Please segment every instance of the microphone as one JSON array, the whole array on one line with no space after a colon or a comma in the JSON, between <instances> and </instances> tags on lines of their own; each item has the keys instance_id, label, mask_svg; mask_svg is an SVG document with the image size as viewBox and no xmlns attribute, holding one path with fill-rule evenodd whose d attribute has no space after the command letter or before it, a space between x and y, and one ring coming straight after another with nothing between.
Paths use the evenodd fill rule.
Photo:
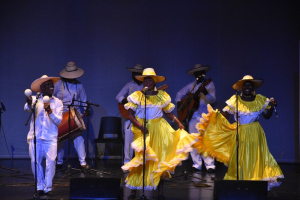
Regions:
<instances>
[{"instance_id":1,"label":"microphone","mask_svg":"<svg viewBox=\"0 0 300 200\"><path fill-rule=\"evenodd\" d=\"M37 92L37 98L35 99L39 99L39 98L41 94L40 92Z\"/></svg>"},{"instance_id":2,"label":"microphone","mask_svg":"<svg viewBox=\"0 0 300 200\"><path fill-rule=\"evenodd\" d=\"M276 116L277 118L278 116L276 108L276 105L274 103L274 109ZM272 96L270 99L271 102L271 100L275 100Z\"/></svg>"},{"instance_id":3,"label":"microphone","mask_svg":"<svg viewBox=\"0 0 300 200\"><path fill-rule=\"evenodd\" d=\"M1 100L1 104L3 111L6 111L6 109L2 101Z\"/></svg>"},{"instance_id":4,"label":"microphone","mask_svg":"<svg viewBox=\"0 0 300 200\"><path fill-rule=\"evenodd\" d=\"M31 97L32 95L32 91L30 89L26 89L24 92L24 93L27 97Z\"/></svg>"},{"instance_id":5,"label":"microphone","mask_svg":"<svg viewBox=\"0 0 300 200\"><path fill-rule=\"evenodd\" d=\"M74 105L75 98L75 94L74 93L72 100L71 105Z\"/></svg>"},{"instance_id":6,"label":"microphone","mask_svg":"<svg viewBox=\"0 0 300 200\"><path fill-rule=\"evenodd\" d=\"M144 88L144 92L148 91L149 88L146 86Z\"/></svg>"}]
</instances>

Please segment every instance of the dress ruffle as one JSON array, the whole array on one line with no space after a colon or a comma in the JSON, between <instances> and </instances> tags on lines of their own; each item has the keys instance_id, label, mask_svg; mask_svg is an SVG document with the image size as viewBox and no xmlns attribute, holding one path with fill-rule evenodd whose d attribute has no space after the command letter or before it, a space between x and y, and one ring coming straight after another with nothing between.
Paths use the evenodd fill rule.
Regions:
<instances>
[{"instance_id":1,"label":"dress ruffle","mask_svg":"<svg viewBox=\"0 0 300 200\"><path fill-rule=\"evenodd\" d=\"M175 131L164 118L160 118L158 119L148 120L147 127L149 134L146 135L145 168L145 190L151 190L156 189L161 178L170 177L174 173L176 166L181 165L182 161L188 159L188 152L189 152L198 145L198 140L199 134L190 134L183 130L179 129ZM132 189L139 190L143 188L142 182L143 172L143 153L144 145L142 132L137 128L133 126L132 130L135 138L133 143L131 145L135 152L135 157L131 161L121 167L125 171L130 171L126 179L126 187ZM143 122L142 118L137 120Z\"/></svg>"}]
</instances>

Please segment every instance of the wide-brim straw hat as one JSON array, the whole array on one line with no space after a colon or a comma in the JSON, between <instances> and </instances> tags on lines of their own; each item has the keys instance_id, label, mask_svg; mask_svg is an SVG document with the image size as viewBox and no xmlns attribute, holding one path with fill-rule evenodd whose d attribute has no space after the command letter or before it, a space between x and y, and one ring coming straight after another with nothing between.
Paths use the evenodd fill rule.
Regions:
<instances>
[{"instance_id":1,"label":"wide-brim straw hat","mask_svg":"<svg viewBox=\"0 0 300 200\"><path fill-rule=\"evenodd\" d=\"M142 73L144 69L145 68L141 65L137 64L132 68L126 67L126 69L132 72Z\"/></svg>"},{"instance_id":2,"label":"wide-brim straw hat","mask_svg":"<svg viewBox=\"0 0 300 200\"><path fill-rule=\"evenodd\" d=\"M68 62L65 69L62 70L59 74L60 76L64 78L73 79L81 77L84 73L84 70L76 66L75 62Z\"/></svg>"},{"instance_id":3,"label":"wide-brim straw hat","mask_svg":"<svg viewBox=\"0 0 300 200\"><path fill-rule=\"evenodd\" d=\"M249 81L253 83L254 87L254 89L256 89L262 85L263 83L263 79L255 79L250 75L246 75L243 77L244 78L238 81L232 86L234 90L237 90L242 91L242 89L244 82Z\"/></svg>"},{"instance_id":4,"label":"wide-brim straw hat","mask_svg":"<svg viewBox=\"0 0 300 200\"><path fill-rule=\"evenodd\" d=\"M145 77L151 77L155 82L156 83L164 81L166 78L163 76L157 76L153 68L145 68L143 71L142 75L139 75L135 76L137 80L144 82L143 81Z\"/></svg>"},{"instance_id":5,"label":"wide-brim straw hat","mask_svg":"<svg viewBox=\"0 0 300 200\"><path fill-rule=\"evenodd\" d=\"M49 80L52 80L53 84L54 84L59 80L61 79L58 77L48 77L47 75L43 75L42 77L37 79L34 81L33 82L31 85L31 90L35 91L36 92L41 92L40 85L41 87L41 84Z\"/></svg>"},{"instance_id":6,"label":"wide-brim straw hat","mask_svg":"<svg viewBox=\"0 0 300 200\"><path fill-rule=\"evenodd\" d=\"M188 74L193 76L195 72L200 71L205 71L206 72L210 70L210 66L207 65L203 66L202 64L197 64L194 66L195 67L187 71Z\"/></svg>"}]
</instances>

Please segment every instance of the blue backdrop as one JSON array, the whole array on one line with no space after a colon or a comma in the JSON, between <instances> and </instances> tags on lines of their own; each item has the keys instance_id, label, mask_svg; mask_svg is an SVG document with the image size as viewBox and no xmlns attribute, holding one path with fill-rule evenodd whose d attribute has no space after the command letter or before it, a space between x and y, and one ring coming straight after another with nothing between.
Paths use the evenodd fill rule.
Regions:
<instances>
[{"instance_id":1,"label":"blue backdrop","mask_svg":"<svg viewBox=\"0 0 300 200\"><path fill-rule=\"evenodd\" d=\"M273 117L269 120L259 119L265 131L270 151L279 162L299 162L299 16L299 1L196 1L162 0L142 1L137 0L123 1L65 1L17 1L1 0L0 5L0 97L7 109L2 115L3 130L0 136L0 158L8 158L10 153L15 158L28 158L28 146L26 138L29 127L24 126L29 114L23 111L25 100L24 90L30 87L32 82L43 75L58 76L68 61L75 61L79 67L85 69L85 74L79 79L86 89L88 100L101 105L93 108L90 131L90 144L98 134L101 116L114 116L118 114L116 96L119 91L131 78L131 74L125 67L132 67L138 63L146 67L153 67L157 74L168 77L164 83L169 85L168 91L174 101L177 91L194 79L185 72L198 63L211 65L211 71L206 75L212 78L216 86L217 101L215 108L223 108L227 99L233 94L232 84L248 73L255 78L263 78L266 82L255 92L277 99L279 118Z\"/></svg>"}]
</instances>

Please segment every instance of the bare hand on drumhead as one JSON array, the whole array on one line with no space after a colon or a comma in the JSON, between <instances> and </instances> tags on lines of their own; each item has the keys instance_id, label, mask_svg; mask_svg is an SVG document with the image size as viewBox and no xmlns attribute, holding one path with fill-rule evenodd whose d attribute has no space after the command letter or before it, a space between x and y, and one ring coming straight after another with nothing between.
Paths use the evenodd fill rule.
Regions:
<instances>
[{"instance_id":1,"label":"bare hand on drumhead","mask_svg":"<svg viewBox=\"0 0 300 200\"><path fill-rule=\"evenodd\" d=\"M30 96L31 97L26 97L26 101L29 106L33 105L32 104L32 97Z\"/></svg>"}]
</instances>

